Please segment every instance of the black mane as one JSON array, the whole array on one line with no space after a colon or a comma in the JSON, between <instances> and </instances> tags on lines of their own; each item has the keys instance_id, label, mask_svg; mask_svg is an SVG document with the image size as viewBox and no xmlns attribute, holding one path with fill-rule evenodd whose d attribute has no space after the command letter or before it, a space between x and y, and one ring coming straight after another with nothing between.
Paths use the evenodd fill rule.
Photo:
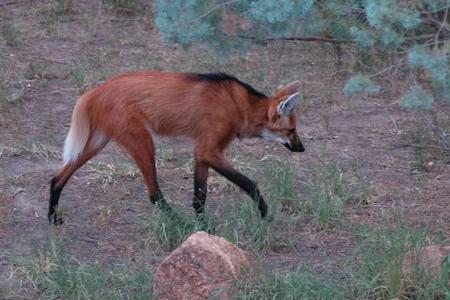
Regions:
<instances>
[{"instance_id":1,"label":"black mane","mask_svg":"<svg viewBox=\"0 0 450 300\"><path fill-rule=\"evenodd\" d=\"M237 83L243 87L251 94L257 97L258 98L267 98L267 96L261 92L260 92L247 83L241 81L235 77L227 74L225 73L219 72L217 73L206 73L202 74L198 73L192 73L192 74L196 79L206 81L219 83L223 81L233 81Z\"/></svg>"}]
</instances>

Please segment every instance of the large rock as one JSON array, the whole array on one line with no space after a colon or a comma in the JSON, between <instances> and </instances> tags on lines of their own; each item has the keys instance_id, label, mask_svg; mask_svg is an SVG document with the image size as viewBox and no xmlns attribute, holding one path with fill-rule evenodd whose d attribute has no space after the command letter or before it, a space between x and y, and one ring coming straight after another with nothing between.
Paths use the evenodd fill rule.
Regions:
<instances>
[{"instance_id":1,"label":"large rock","mask_svg":"<svg viewBox=\"0 0 450 300\"><path fill-rule=\"evenodd\" d=\"M198 299L231 299L236 290L236 282L245 274L249 274L251 266L249 255L244 251L222 238L211 235L201 231L193 234L179 247L170 254L158 267L156 271L153 283L153 293L156 299L193 300Z\"/></svg>"},{"instance_id":2,"label":"large rock","mask_svg":"<svg viewBox=\"0 0 450 300\"><path fill-rule=\"evenodd\" d=\"M450 245L430 245L422 247L419 251L411 251L406 254L403 263L403 271L405 274L409 274L413 272L414 268L417 266L435 276L439 276L441 272L441 266L445 259L447 259L450 254Z\"/></svg>"}]
</instances>

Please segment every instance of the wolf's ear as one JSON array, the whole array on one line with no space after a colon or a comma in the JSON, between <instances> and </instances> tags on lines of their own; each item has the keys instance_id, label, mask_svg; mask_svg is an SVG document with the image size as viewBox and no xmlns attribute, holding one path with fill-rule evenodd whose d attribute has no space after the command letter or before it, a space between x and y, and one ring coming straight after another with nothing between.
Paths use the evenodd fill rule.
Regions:
<instances>
[{"instance_id":1,"label":"wolf's ear","mask_svg":"<svg viewBox=\"0 0 450 300\"><path fill-rule=\"evenodd\" d=\"M275 98L277 98L285 96L292 95L300 91L301 82L299 81L295 81L283 87L277 91L274 97Z\"/></svg>"},{"instance_id":2,"label":"wolf's ear","mask_svg":"<svg viewBox=\"0 0 450 300\"><path fill-rule=\"evenodd\" d=\"M277 113L280 115L288 115L293 112L293 111L297 106L300 102L301 96L300 92L296 92L298 93L293 94L290 96L285 100L280 102L277 107Z\"/></svg>"}]
</instances>

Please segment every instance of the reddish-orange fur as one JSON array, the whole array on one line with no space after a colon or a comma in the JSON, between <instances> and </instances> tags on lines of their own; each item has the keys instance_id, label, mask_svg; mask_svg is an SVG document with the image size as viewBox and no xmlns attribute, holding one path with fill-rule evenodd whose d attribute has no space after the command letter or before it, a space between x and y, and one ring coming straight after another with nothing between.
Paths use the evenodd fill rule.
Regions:
<instances>
[{"instance_id":1,"label":"reddish-orange fur","mask_svg":"<svg viewBox=\"0 0 450 300\"><path fill-rule=\"evenodd\" d=\"M49 214L54 216L56 223L56 215L52 208L57 206L60 191L72 174L87 161L100 151L111 138L130 153L142 172L151 197L159 193L154 158L154 146L151 132L167 136L185 136L191 138L194 143L196 197L203 205L206 194L206 182L209 166L246 190L253 198L262 196L251 194L251 187L245 188L247 178L235 171L225 158L223 152L235 137L259 137L263 129L281 135L289 135L285 131L295 128L295 113L285 118L277 114L277 105L298 89L298 82L283 89L271 98L262 99L237 82L230 80L214 82L198 79L194 74L157 72L137 72L118 76L86 92L77 102L72 121L73 135L70 140L74 143L80 143L82 132L88 132L87 141L79 155L68 161L52 182L52 196L57 200L51 200ZM296 133L289 132L295 135L289 137L291 143L300 142ZM202 208L196 208L197 212L202 212ZM57 196L53 195L57 189Z\"/></svg>"}]
</instances>

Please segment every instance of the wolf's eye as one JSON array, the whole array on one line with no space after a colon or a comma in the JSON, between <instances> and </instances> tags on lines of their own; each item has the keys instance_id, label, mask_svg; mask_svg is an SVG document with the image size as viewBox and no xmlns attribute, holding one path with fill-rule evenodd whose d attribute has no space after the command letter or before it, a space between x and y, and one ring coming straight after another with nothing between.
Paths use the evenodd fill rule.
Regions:
<instances>
[{"instance_id":1,"label":"wolf's eye","mask_svg":"<svg viewBox=\"0 0 450 300\"><path fill-rule=\"evenodd\" d=\"M288 130L289 135L292 134L294 134L296 132L296 128L292 128Z\"/></svg>"}]
</instances>

